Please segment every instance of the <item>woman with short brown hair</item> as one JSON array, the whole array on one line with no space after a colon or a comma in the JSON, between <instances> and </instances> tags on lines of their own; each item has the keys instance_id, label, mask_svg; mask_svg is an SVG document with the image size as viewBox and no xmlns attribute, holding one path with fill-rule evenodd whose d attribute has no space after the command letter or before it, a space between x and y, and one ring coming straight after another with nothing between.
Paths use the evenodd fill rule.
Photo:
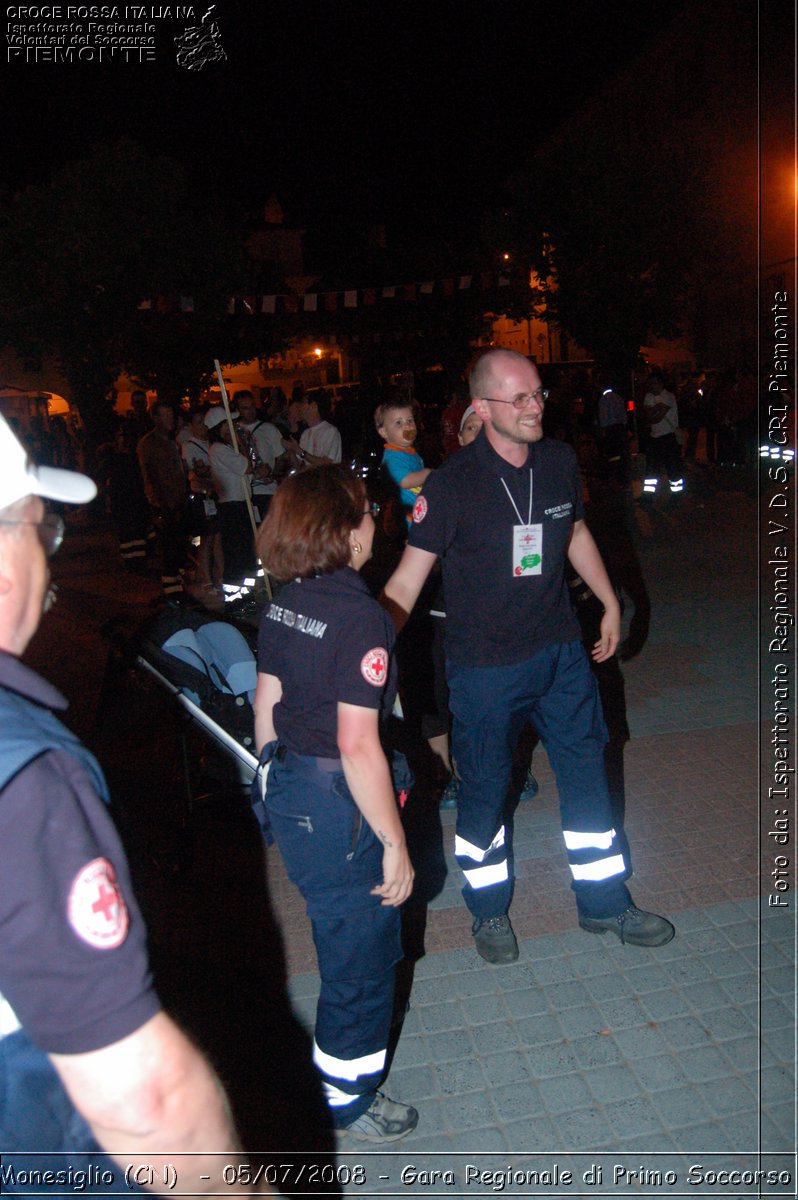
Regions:
<instances>
[{"instance_id":1,"label":"woman with short brown hair","mask_svg":"<svg viewBox=\"0 0 798 1200\"><path fill-rule=\"evenodd\" d=\"M317 950L321 980L313 1050L334 1124L359 1140L381 1143L398 1139L415 1128L419 1115L413 1107L389 1099L378 1088L384 1075L393 1004L395 965L402 958L399 907L412 891L413 875L387 762L380 741L380 717L390 712L396 688L393 658L394 629L388 614L373 598L358 573L371 554L374 529L373 510L362 483L339 465L324 465L290 477L280 485L257 536L257 548L264 566L276 579L289 580L263 614L259 633L255 728L262 761L270 763L265 797L255 802L261 824L277 841L289 875L305 898Z\"/></svg>"}]
</instances>

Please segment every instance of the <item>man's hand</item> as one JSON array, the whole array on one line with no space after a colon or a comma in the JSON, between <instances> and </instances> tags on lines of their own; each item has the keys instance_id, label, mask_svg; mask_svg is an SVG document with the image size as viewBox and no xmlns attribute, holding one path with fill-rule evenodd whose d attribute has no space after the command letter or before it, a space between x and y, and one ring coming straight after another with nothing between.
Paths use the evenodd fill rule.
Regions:
<instances>
[{"instance_id":1,"label":"man's hand","mask_svg":"<svg viewBox=\"0 0 798 1200\"><path fill-rule=\"evenodd\" d=\"M595 662L600 663L612 657L618 645L620 638L620 608L616 605L614 609L606 610L602 619L600 627L600 638L594 645L591 652L591 656Z\"/></svg>"}]
</instances>

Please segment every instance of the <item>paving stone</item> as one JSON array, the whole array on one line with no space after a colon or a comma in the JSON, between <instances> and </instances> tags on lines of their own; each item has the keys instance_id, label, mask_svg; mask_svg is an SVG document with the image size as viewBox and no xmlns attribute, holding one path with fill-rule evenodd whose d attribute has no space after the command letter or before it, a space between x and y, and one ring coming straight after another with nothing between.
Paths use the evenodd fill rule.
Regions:
<instances>
[{"instance_id":1,"label":"paving stone","mask_svg":"<svg viewBox=\"0 0 798 1200\"><path fill-rule=\"evenodd\" d=\"M728 993L718 981L705 980L700 982L683 985L681 990L686 1001L695 1009L705 1013L709 1010L725 1007L728 1003Z\"/></svg>"},{"instance_id":2,"label":"paving stone","mask_svg":"<svg viewBox=\"0 0 798 1200\"><path fill-rule=\"evenodd\" d=\"M393 1067L406 1067L430 1062L430 1043L425 1036L414 1034L407 1034L403 1031L397 1045L393 1060Z\"/></svg>"},{"instance_id":3,"label":"paving stone","mask_svg":"<svg viewBox=\"0 0 798 1200\"><path fill-rule=\"evenodd\" d=\"M660 1028L664 1036L672 1047L677 1050L688 1049L706 1044L710 1035L705 1025L699 1020L691 1016L674 1018L660 1023Z\"/></svg>"},{"instance_id":4,"label":"paving stone","mask_svg":"<svg viewBox=\"0 0 798 1200\"><path fill-rule=\"evenodd\" d=\"M767 969L761 973L761 981L765 994L770 993L791 997L795 990L795 970L793 966L784 966Z\"/></svg>"},{"instance_id":5,"label":"paving stone","mask_svg":"<svg viewBox=\"0 0 798 1200\"><path fill-rule=\"evenodd\" d=\"M770 1152L777 1152L784 1154L794 1153L795 1139L795 1115L794 1100L792 1099L778 1105L769 1106L762 1114L761 1139L762 1150Z\"/></svg>"},{"instance_id":6,"label":"paving stone","mask_svg":"<svg viewBox=\"0 0 798 1200\"><path fill-rule=\"evenodd\" d=\"M642 1095L608 1103L604 1107L604 1113L614 1132L616 1141L625 1147L634 1145L637 1135L652 1133L663 1128L663 1122L653 1103L653 1099Z\"/></svg>"},{"instance_id":7,"label":"paving stone","mask_svg":"<svg viewBox=\"0 0 798 1200\"><path fill-rule=\"evenodd\" d=\"M558 1020L566 1037L572 1039L599 1033L604 1028L608 1027L608 1019L596 1005L578 1007L559 1012Z\"/></svg>"},{"instance_id":8,"label":"paving stone","mask_svg":"<svg viewBox=\"0 0 798 1200\"><path fill-rule=\"evenodd\" d=\"M412 991L412 1007L417 1007L449 1001L452 997L452 981L448 974L414 981Z\"/></svg>"},{"instance_id":9,"label":"paving stone","mask_svg":"<svg viewBox=\"0 0 798 1200\"><path fill-rule=\"evenodd\" d=\"M579 1073L572 1072L564 1075L555 1075L541 1082L541 1091L548 1111L557 1114L573 1111L580 1108L590 1108L594 1102L594 1097L584 1077Z\"/></svg>"},{"instance_id":10,"label":"paving stone","mask_svg":"<svg viewBox=\"0 0 798 1200\"><path fill-rule=\"evenodd\" d=\"M554 1124L549 1116L542 1115L531 1115L521 1120L508 1121L504 1128L509 1151L516 1153L529 1153L530 1148L537 1148L539 1153L547 1153L556 1145L557 1137Z\"/></svg>"},{"instance_id":11,"label":"paving stone","mask_svg":"<svg viewBox=\"0 0 798 1200\"><path fill-rule=\"evenodd\" d=\"M584 980L585 989L592 998L599 1001L629 994L629 986L625 976L616 970L610 970L607 974L597 975Z\"/></svg>"},{"instance_id":12,"label":"paving stone","mask_svg":"<svg viewBox=\"0 0 798 1200\"><path fill-rule=\"evenodd\" d=\"M651 1095L651 1103L666 1127L674 1130L705 1121L714 1114L700 1090L689 1087L681 1086L676 1088L657 1091Z\"/></svg>"},{"instance_id":13,"label":"paving stone","mask_svg":"<svg viewBox=\"0 0 798 1200\"><path fill-rule=\"evenodd\" d=\"M777 997L764 997L761 1004L760 1015L761 1026L762 1030L794 1029L795 1023L795 1018L792 1006L784 1003L782 999Z\"/></svg>"},{"instance_id":14,"label":"paving stone","mask_svg":"<svg viewBox=\"0 0 798 1200\"><path fill-rule=\"evenodd\" d=\"M595 1068L585 1072L585 1078L591 1091L596 1099L602 1104L641 1094L640 1083L628 1065L624 1064L614 1064Z\"/></svg>"},{"instance_id":15,"label":"paving stone","mask_svg":"<svg viewBox=\"0 0 798 1200\"><path fill-rule=\"evenodd\" d=\"M704 1023L710 1030L713 1036L719 1040L755 1036L759 1033L756 1018L756 1005L751 1005L749 1011L733 1006L727 1006L721 1009L701 1013Z\"/></svg>"},{"instance_id":16,"label":"paving stone","mask_svg":"<svg viewBox=\"0 0 798 1200\"><path fill-rule=\"evenodd\" d=\"M541 990L548 1003L548 1007L554 1011L561 1012L565 1010L586 1004L592 997L583 983L577 980L569 979L568 981L542 986Z\"/></svg>"},{"instance_id":17,"label":"paving stone","mask_svg":"<svg viewBox=\"0 0 798 1200\"><path fill-rule=\"evenodd\" d=\"M728 1076L698 1085L697 1089L704 1098L711 1112L720 1117L730 1114L754 1110L758 1103L756 1078L750 1081L754 1086L747 1085L739 1076Z\"/></svg>"},{"instance_id":18,"label":"paving stone","mask_svg":"<svg viewBox=\"0 0 798 1200\"><path fill-rule=\"evenodd\" d=\"M671 1048L665 1038L658 1023L653 1022L642 1027L618 1030L613 1035L621 1050L627 1059L634 1060L650 1055L661 1054L669 1052Z\"/></svg>"},{"instance_id":19,"label":"paving stone","mask_svg":"<svg viewBox=\"0 0 798 1200\"><path fill-rule=\"evenodd\" d=\"M556 1117L556 1146L569 1151L585 1148L593 1148L611 1143L617 1134L612 1127L612 1119L606 1111L597 1106L573 1111L559 1112Z\"/></svg>"},{"instance_id":20,"label":"paving stone","mask_svg":"<svg viewBox=\"0 0 798 1200\"><path fill-rule=\"evenodd\" d=\"M693 1049L688 1053L682 1056L683 1069L688 1079L697 1082L703 1082L713 1079L719 1079L726 1075L728 1059L719 1048L713 1045Z\"/></svg>"},{"instance_id":21,"label":"paving stone","mask_svg":"<svg viewBox=\"0 0 798 1200\"><path fill-rule=\"evenodd\" d=\"M508 1009L512 1012L511 999L515 992L508 995L484 994L462 998L458 1005L461 1015L461 1021L475 1027L493 1022L499 1017L505 1016Z\"/></svg>"},{"instance_id":22,"label":"paving stone","mask_svg":"<svg viewBox=\"0 0 798 1200\"><path fill-rule=\"evenodd\" d=\"M478 1091L446 1097L443 1103L447 1127L454 1132L466 1131L470 1132L485 1126L493 1120L493 1111L489 1095L486 1091ZM478 1151L479 1147L473 1146L469 1138L468 1148Z\"/></svg>"},{"instance_id":23,"label":"paving stone","mask_svg":"<svg viewBox=\"0 0 798 1200\"><path fill-rule=\"evenodd\" d=\"M540 1079L550 1076L566 1074L576 1069L578 1065L575 1053L572 1046L564 1042L547 1044L527 1051L534 1075Z\"/></svg>"},{"instance_id":24,"label":"paving stone","mask_svg":"<svg viewBox=\"0 0 798 1200\"><path fill-rule=\"evenodd\" d=\"M432 1005L426 1005L419 1009L411 1009L411 1012L416 1013L421 1024L421 1028L430 1034L445 1030L462 1029L466 1023L464 1011L459 1002L449 1002Z\"/></svg>"},{"instance_id":25,"label":"paving stone","mask_svg":"<svg viewBox=\"0 0 798 1200\"><path fill-rule=\"evenodd\" d=\"M686 1084L686 1077L682 1059L671 1054L665 1053L635 1060L631 1065L634 1072L644 1090L653 1093L659 1090L665 1090L676 1084Z\"/></svg>"},{"instance_id":26,"label":"paving stone","mask_svg":"<svg viewBox=\"0 0 798 1200\"><path fill-rule=\"evenodd\" d=\"M494 1125L469 1130L468 1135L469 1146L473 1146L480 1156L493 1153L505 1154L509 1148L505 1130ZM455 1164L463 1170L465 1166L465 1160L460 1156Z\"/></svg>"},{"instance_id":27,"label":"paving stone","mask_svg":"<svg viewBox=\"0 0 798 1200\"><path fill-rule=\"evenodd\" d=\"M663 965L656 963L648 963L640 966L630 968L625 971L624 976L628 982L631 994L638 995L643 995L670 985L671 979L667 971Z\"/></svg>"},{"instance_id":28,"label":"paving stone","mask_svg":"<svg viewBox=\"0 0 798 1200\"><path fill-rule=\"evenodd\" d=\"M608 1034L599 1034L592 1036L574 1039L571 1044L579 1067L586 1071L593 1068L623 1061L624 1056L622 1051L614 1037Z\"/></svg>"},{"instance_id":29,"label":"paving stone","mask_svg":"<svg viewBox=\"0 0 798 1200\"><path fill-rule=\"evenodd\" d=\"M469 1035L474 1048L474 1053L484 1056L488 1056L496 1052L503 1052L512 1047L512 1054L518 1054L525 1042L518 1023L513 1020L506 1020L483 1024L469 1030Z\"/></svg>"},{"instance_id":30,"label":"paving stone","mask_svg":"<svg viewBox=\"0 0 798 1200\"><path fill-rule=\"evenodd\" d=\"M461 1060L445 1063L437 1063L434 1068L438 1083L437 1091L445 1097L451 1095L474 1091L482 1091L485 1087L485 1080L480 1060Z\"/></svg>"},{"instance_id":31,"label":"paving stone","mask_svg":"<svg viewBox=\"0 0 798 1200\"><path fill-rule=\"evenodd\" d=\"M784 1066L771 1066L763 1069L761 1076L761 1094L763 1104L772 1105L795 1096L796 1090L795 1070Z\"/></svg>"},{"instance_id":32,"label":"paving stone","mask_svg":"<svg viewBox=\"0 0 798 1200\"><path fill-rule=\"evenodd\" d=\"M483 1073L487 1086L494 1089L505 1084L509 1084L519 1081L526 1083L530 1081L531 1075L530 1067L525 1056L515 1051L501 1053L482 1055L480 1059Z\"/></svg>"},{"instance_id":33,"label":"paving stone","mask_svg":"<svg viewBox=\"0 0 798 1200\"><path fill-rule=\"evenodd\" d=\"M473 1031L461 1025L453 1029L440 1031L432 1031L427 1038L430 1049L430 1055L429 1062L434 1063L464 1059L470 1059L474 1053ZM479 1028L489 1029L488 1025Z\"/></svg>"},{"instance_id":34,"label":"paving stone","mask_svg":"<svg viewBox=\"0 0 798 1200\"><path fill-rule=\"evenodd\" d=\"M516 1018L526 1017L536 1015L548 1015L550 1011L549 1004L541 989L536 987L518 991L514 991L506 994L504 998L509 1013Z\"/></svg>"},{"instance_id":35,"label":"paving stone","mask_svg":"<svg viewBox=\"0 0 798 1200\"><path fill-rule=\"evenodd\" d=\"M602 1002L595 1007L604 1020L604 1025L613 1029L617 1029L636 1026L645 1022L648 1016L642 998L634 997L620 997Z\"/></svg>"},{"instance_id":36,"label":"paving stone","mask_svg":"<svg viewBox=\"0 0 798 1200\"><path fill-rule=\"evenodd\" d=\"M391 1087L395 1090L388 1093L395 1099L397 1094L407 1103L411 1103L417 1107L419 1101L438 1095L439 1089L435 1073L432 1067L426 1064L399 1068L393 1063L390 1075Z\"/></svg>"},{"instance_id":37,"label":"paving stone","mask_svg":"<svg viewBox=\"0 0 798 1200\"><path fill-rule=\"evenodd\" d=\"M494 1086L491 1090L492 1099L498 1118L504 1122L511 1122L526 1114L531 1116L544 1113L547 1107L542 1088L530 1078L521 1086L518 1081Z\"/></svg>"}]
</instances>

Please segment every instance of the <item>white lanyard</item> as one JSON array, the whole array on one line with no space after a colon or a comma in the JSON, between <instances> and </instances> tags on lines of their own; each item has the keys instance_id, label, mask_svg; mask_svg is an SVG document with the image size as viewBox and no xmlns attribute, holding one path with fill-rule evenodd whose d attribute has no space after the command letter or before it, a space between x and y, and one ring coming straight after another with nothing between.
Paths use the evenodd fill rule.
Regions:
<instances>
[{"instance_id":1,"label":"white lanyard","mask_svg":"<svg viewBox=\"0 0 798 1200\"><path fill-rule=\"evenodd\" d=\"M522 517L513 497L503 477L502 476L501 482L505 490L517 516L519 525L524 525ZM533 471L531 467L529 471L530 483L529 506L528 513L527 526L531 525L531 519L533 503Z\"/></svg>"}]
</instances>

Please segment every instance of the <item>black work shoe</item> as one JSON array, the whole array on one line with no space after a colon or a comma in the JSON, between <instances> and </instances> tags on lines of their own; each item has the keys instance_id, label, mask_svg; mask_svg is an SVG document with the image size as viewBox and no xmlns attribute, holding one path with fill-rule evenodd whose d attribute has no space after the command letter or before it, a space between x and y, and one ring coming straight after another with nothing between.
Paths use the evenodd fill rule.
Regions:
<instances>
[{"instance_id":1,"label":"black work shoe","mask_svg":"<svg viewBox=\"0 0 798 1200\"><path fill-rule=\"evenodd\" d=\"M414 1129L418 1123L419 1115L416 1109L408 1105L393 1101L381 1091L377 1091L375 1098L368 1110L346 1127L346 1131L356 1140L374 1143L380 1143L398 1140Z\"/></svg>"},{"instance_id":2,"label":"black work shoe","mask_svg":"<svg viewBox=\"0 0 798 1200\"><path fill-rule=\"evenodd\" d=\"M615 933L622 943L648 947L658 947L666 944L675 936L675 928L668 920L661 916L640 910L633 903L626 911L614 917L599 919L579 916L580 928L592 933L603 934L609 931Z\"/></svg>"},{"instance_id":3,"label":"black work shoe","mask_svg":"<svg viewBox=\"0 0 798 1200\"><path fill-rule=\"evenodd\" d=\"M516 961L519 956L518 944L507 914L483 919L476 919L472 927L473 934L477 951L484 960L492 964L504 964Z\"/></svg>"}]
</instances>

